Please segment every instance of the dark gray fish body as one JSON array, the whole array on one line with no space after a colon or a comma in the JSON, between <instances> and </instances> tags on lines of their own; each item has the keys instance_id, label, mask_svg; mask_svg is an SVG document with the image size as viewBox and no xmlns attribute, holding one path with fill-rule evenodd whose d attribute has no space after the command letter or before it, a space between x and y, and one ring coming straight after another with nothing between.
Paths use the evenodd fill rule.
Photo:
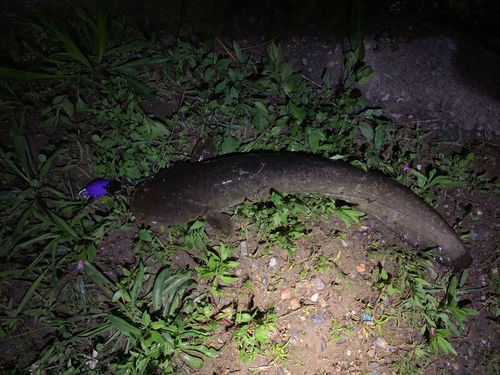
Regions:
<instances>
[{"instance_id":1,"label":"dark gray fish body","mask_svg":"<svg viewBox=\"0 0 500 375\"><path fill-rule=\"evenodd\" d=\"M391 228L404 242L421 249L433 248L436 259L442 264L453 267L457 270L468 267L472 260L460 238L440 215L424 201L410 190L385 176L372 172L366 172L349 164L314 157L295 155L246 155L234 157L217 159L205 162L180 164L157 174L154 178L144 183L132 197L131 209L137 220L158 226L191 221L211 213L220 213L255 196L261 198L267 196L272 188L281 193L318 193L355 204L361 209Z\"/></svg>"}]
</instances>

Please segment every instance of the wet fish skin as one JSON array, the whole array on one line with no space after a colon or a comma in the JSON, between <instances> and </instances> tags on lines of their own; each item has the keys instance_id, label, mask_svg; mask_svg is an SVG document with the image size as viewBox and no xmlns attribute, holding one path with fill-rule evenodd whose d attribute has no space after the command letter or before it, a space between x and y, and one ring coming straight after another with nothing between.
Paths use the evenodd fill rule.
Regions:
<instances>
[{"instance_id":1,"label":"wet fish skin","mask_svg":"<svg viewBox=\"0 0 500 375\"><path fill-rule=\"evenodd\" d=\"M272 188L282 193L318 193L355 204L361 209L393 230L404 242L421 249L433 248L436 261L459 270L470 266L472 259L459 237L441 216L423 200L406 187L376 172L366 172L349 164L311 156L293 155L267 155L245 155L211 160L204 162L179 164L161 172L138 188L131 201L131 210L138 220L155 226L189 222L211 213L220 213L253 197L264 198Z\"/></svg>"}]
</instances>

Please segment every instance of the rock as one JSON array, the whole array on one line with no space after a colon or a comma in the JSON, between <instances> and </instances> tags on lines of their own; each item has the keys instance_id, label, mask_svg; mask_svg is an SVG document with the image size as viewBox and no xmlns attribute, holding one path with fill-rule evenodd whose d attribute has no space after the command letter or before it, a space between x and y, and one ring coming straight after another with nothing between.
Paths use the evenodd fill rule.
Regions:
<instances>
[{"instance_id":1,"label":"rock","mask_svg":"<svg viewBox=\"0 0 500 375\"><path fill-rule=\"evenodd\" d=\"M310 297L310 300L313 302L317 302L319 297L319 293L316 293Z\"/></svg>"},{"instance_id":2,"label":"rock","mask_svg":"<svg viewBox=\"0 0 500 375\"><path fill-rule=\"evenodd\" d=\"M269 262L269 267L275 270L279 269L278 268L278 262L276 257L272 257Z\"/></svg>"},{"instance_id":3,"label":"rock","mask_svg":"<svg viewBox=\"0 0 500 375\"><path fill-rule=\"evenodd\" d=\"M367 352L367 356L371 358L373 358L375 355L375 350L370 350Z\"/></svg>"},{"instance_id":4,"label":"rock","mask_svg":"<svg viewBox=\"0 0 500 375\"><path fill-rule=\"evenodd\" d=\"M289 299L291 296L292 291L289 289L285 289L281 291L280 295L280 299L283 300Z\"/></svg>"},{"instance_id":5,"label":"rock","mask_svg":"<svg viewBox=\"0 0 500 375\"><path fill-rule=\"evenodd\" d=\"M391 353L393 353L397 351L398 350L394 347L390 345L387 345L385 348L385 350Z\"/></svg>"},{"instance_id":6,"label":"rock","mask_svg":"<svg viewBox=\"0 0 500 375\"><path fill-rule=\"evenodd\" d=\"M292 299L291 297L288 308L293 311L294 311L300 308L301 306L300 300L298 298L294 297Z\"/></svg>"},{"instance_id":7,"label":"rock","mask_svg":"<svg viewBox=\"0 0 500 375\"><path fill-rule=\"evenodd\" d=\"M320 324L325 323L325 317L323 315L319 314L315 314L311 316L311 321L312 321L316 324Z\"/></svg>"},{"instance_id":8,"label":"rock","mask_svg":"<svg viewBox=\"0 0 500 375\"><path fill-rule=\"evenodd\" d=\"M380 337L376 339L375 344L377 346L383 347L384 348L388 345L386 341Z\"/></svg>"},{"instance_id":9,"label":"rock","mask_svg":"<svg viewBox=\"0 0 500 375\"><path fill-rule=\"evenodd\" d=\"M246 241L242 241L240 244L240 252L241 256L246 256L248 253L247 245Z\"/></svg>"},{"instance_id":10,"label":"rock","mask_svg":"<svg viewBox=\"0 0 500 375\"><path fill-rule=\"evenodd\" d=\"M325 339L321 339L320 342L320 351L323 352L326 348L326 343Z\"/></svg>"},{"instance_id":11,"label":"rock","mask_svg":"<svg viewBox=\"0 0 500 375\"><path fill-rule=\"evenodd\" d=\"M325 283L320 279L322 278L316 277L315 280L316 285L316 289L319 291L323 290L325 287Z\"/></svg>"}]
</instances>

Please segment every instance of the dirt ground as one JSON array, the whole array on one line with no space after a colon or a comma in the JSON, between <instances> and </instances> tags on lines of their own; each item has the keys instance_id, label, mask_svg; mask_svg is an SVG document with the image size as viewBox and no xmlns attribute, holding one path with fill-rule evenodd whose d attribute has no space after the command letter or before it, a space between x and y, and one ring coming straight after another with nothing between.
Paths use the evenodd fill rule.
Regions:
<instances>
[{"instance_id":1,"label":"dirt ground","mask_svg":"<svg viewBox=\"0 0 500 375\"><path fill-rule=\"evenodd\" d=\"M218 359L206 361L205 367L197 374L291 374L295 375L340 374L391 374L390 365L397 360L399 351L408 351L413 343L422 343L422 335L407 322L391 320L383 326L382 338L373 324L363 320L362 309L367 303L375 304L379 296L369 285L376 262L368 256L364 246L375 240L402 245L388 232L373 229L368 219L363 227L346 228L341 222L332 219L328 222L310 223L314 236L297 242L298 251L291 260L283 249L273 248L267 257L255 257L264 247L256 233L234 240L241 248L239 256L240 265L235 271L242 281L226 287L218 301L220 310L233 306L241 311L245 305L257 307L261 311L272 305L278 315L277 328L272 339L287 346L289 353L284 363L270 363L271 358L261 356L247 365L238 360L238 351L233 342ZM385 109L398 126L417 126L433 132L433 139L444 137L451 141L459 141L464 151L481 155L483 163L474 166L480 171L484 170L492 178L500 178L500 57L471 36L452 31L425 28L414 32L411 42L402 40L397 51L386 48L379 53L374 53L376 28L372 25L371 30L365 40L366 62L377 74L374 80L363 88L363 92L373 105ZM311 24L287 28L280 24L264 25L257 20L251 21L251 14L243 11L225 25L220 40L227 45L234 39L257 56L265 50L265 41L281 42L285 58L311 82L320 82L324 71L328 70L333 83L341 76L342 54L350 46L344 34L337 30L326 30ZM489 284L489 273L497 267L486 262L498 245L494 238L500 238L500 202L497 196L472 194L459 188L440 193L439 211L452 225L457 216L471 233L471 253L474 257L466 288L482 288ZM484 352L489 349L500 350L500 333L491 328L490 320L494 317L485 307L487 302L483 291L468 295L472 307L481 312L466 325L464 336L450 340L459 356L441 355L426 368L426 374L482 374L476 368ZM112 279L117 280L119 266L134 262L129 255L133 233L117 231L99 246L96 264ZM315 270L310 259L315 253L334 258L340 251L340 256L336 262L337 268ZM343 324L354 323L353 336L334 340L331 325L332 318ZM221 348L231 336L231 328L220 328L211 342L214 347ZM340 228L346 233L343 239L330 235ZM253 290L245 290L243 282L252 281ZM177 264L189 262L179 253ZM2 346L3 356L12 348ZM444 272L443 267L437 266L437 271Z\"/></svg>"}]
</instances>

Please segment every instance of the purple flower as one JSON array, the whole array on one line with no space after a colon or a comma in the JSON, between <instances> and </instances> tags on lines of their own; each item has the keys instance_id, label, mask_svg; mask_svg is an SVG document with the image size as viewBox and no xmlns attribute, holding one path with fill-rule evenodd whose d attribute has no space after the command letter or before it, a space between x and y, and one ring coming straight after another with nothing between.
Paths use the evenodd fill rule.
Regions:
<instances>
[{"instance_id":1,"label":"purple flower","mask_svg":"<svg viewBox=\"0 0 500 375\"><path fill-rule=\"evenodd\" d=\"M79 260L78 262L77 269L78 270L82 269L84 267L83 260Z\"/></svg>"},{"instance_id":2,"label":"purple flower","mask_svg":"<svg viewBox=\"0 0 500 375\"><path fill-rule=\"evenodd\" d=\"M403 171L405 172L411 169L410 168L409 166L408 166L404 166Z\"/></svg>"},{"instance_id":3,"label":"purple flower","mask_svg":"<svg viewBox=\"0 0 500 375\"><path fill-rule=\"evenodd\" d=\"M435 330L433 326L431 329L431 333L434 337L435 335Z\"/></svg>"}]
</instances>

